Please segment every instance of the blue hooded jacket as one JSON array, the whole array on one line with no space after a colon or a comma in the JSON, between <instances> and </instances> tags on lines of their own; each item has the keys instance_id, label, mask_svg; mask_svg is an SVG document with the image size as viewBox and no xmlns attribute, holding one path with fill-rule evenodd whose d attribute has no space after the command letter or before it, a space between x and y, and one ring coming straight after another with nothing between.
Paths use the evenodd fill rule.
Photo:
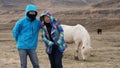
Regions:
<instances>
[{"instance_id":1,"label":"blue hooded jacket","mask_svg":"<svg viewBox=\"0 0 120 68\"><path fill-rule=\"evenodd\" d=\"M17 43L17 47L16 45L17 49L32 49L36 50L38 41L38 37L40 28L40 22L41 24L40 20L36 19L35 20L31 22L29 17L27 15L28 12L31 11L36 11L37 13L37 9L35 5L30 4L26 7L25 16L25 17L17 21L12 31L14 37Z\"/></svg>"}]
</instances>

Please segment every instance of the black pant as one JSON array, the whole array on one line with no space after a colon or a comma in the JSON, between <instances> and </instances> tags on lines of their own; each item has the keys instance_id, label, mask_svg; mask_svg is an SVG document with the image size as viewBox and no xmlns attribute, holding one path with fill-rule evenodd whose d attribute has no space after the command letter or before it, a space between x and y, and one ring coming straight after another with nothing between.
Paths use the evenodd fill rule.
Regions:
<instances>
[{"instance_id":1,"label":"black pant","mask_svg":"<svg viewBox=\"0 0 120 68\"><path fill-rule=\"evenodd\" d=\"M48 54L51 66L51 68L63 68L62 63L62 59L63 53L59 51L57 46L55 45L53 45L52 50L52 54Z\"/></svg>"}]
</instances>

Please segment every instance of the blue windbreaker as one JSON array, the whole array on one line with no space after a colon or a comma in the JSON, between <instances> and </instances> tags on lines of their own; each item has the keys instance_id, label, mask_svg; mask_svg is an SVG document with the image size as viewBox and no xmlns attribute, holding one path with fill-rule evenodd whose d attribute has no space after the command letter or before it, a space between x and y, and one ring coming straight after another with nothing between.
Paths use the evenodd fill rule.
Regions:
<instances>
[{"instance_id":1,"label":"blue windbreaker","mask_svg":"<svg viewBox=\"0 0 120 68\"><path fill-rule=\"evenodd\" d=\"M17 49L34 49L35 50L37 48L38 38L40 28L40 24L41 22L37 19L31 22L29 18L28 16L27 18L27 13L30 11L36 11L37 13L37 9L36 6L35 6L31 4L30 4L26 7L25 16L25 17L17 21L12 31L14 37L17 43L17 47L16 45Z\"/></svg>"}]
</instances>

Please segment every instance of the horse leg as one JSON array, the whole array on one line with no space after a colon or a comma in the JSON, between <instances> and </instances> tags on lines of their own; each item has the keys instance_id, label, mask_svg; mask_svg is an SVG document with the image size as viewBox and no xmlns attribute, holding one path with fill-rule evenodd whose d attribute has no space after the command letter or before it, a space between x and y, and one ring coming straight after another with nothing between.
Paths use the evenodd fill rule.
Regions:
<instances>
[{"instance_id":1,"label":"horse leg","mask_svg":"<svg viewBox=\"0 0 120 68\"><path fill-rule=\"evenodd\" d=\"M79 60L78 54L79 52L79 48L80 44L79 46L80 43L76 41L75 42L75 46L76 44L75 49L75 53L74 58L75 60Z\"/></svg>"}]
</instances>

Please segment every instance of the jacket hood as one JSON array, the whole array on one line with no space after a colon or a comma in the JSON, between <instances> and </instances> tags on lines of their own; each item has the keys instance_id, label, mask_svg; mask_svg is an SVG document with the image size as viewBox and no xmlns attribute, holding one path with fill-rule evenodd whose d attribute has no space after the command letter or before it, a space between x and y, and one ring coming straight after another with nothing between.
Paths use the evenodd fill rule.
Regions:
<instances>
[{"instance_id":1,"label":"jacket hood","mask_svg":"<svg viewBox=\"0 0 120 68\"><path fill-rule=\"evenodd\" d=\"M27 14L29 11L33 11L37 12L37 9L35 5L31 4L27 5L25 12L25 16L27 16Z\"/></svg>"},{"instance_id":2,"label":"jacket hood","mask_svg":"<svg viewBox=\"0 0 120 68\"><path fill-rule=\"evenodd\" d=\"M43 17L46 16L50 17L51 23L50 21L51 25L53 23L55 19L51 14L49 11L45 11L41 14L40 19L42 21L43 21Z\"/></svg>"}]
</instances>

